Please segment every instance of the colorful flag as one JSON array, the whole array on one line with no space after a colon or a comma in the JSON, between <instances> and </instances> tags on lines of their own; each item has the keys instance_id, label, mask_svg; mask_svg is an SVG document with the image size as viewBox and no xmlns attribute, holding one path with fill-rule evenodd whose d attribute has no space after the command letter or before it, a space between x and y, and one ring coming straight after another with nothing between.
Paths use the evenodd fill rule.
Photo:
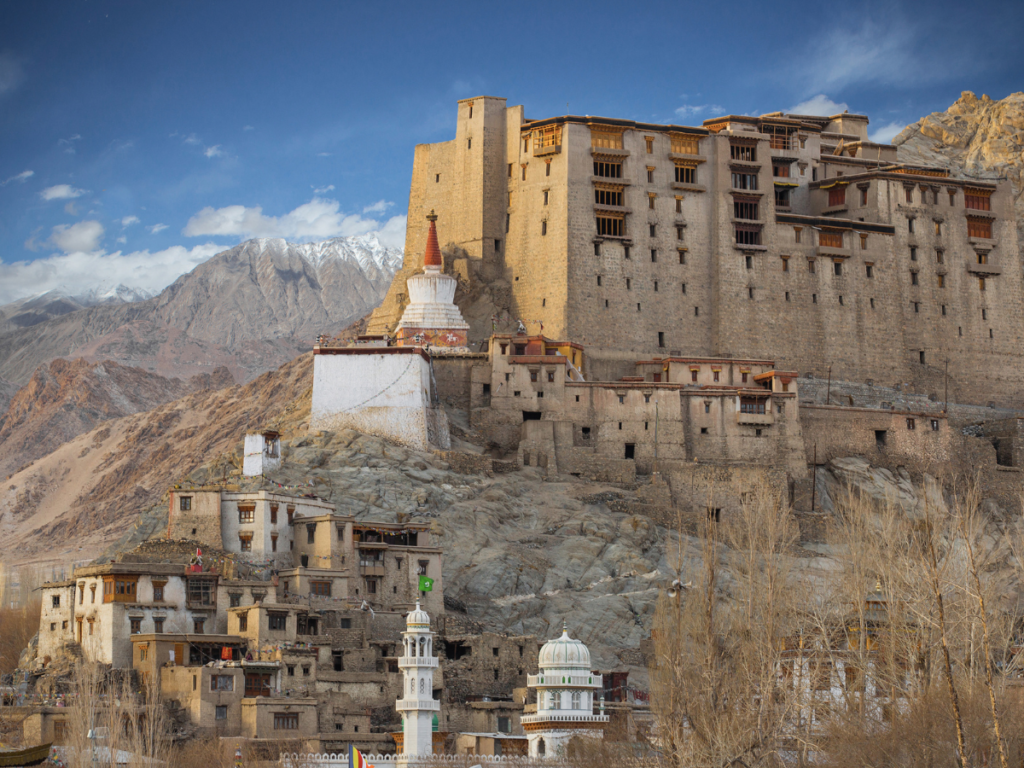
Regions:
<instances>
[{"instance_id":1,"label":"colorful flag","mask_svg":"<svg viewBox=\"0 0 1024 768\"><path fill-rule=\"evenodd\" d=\"M349 764L350 768L374 768L374 766L368 762L360 751L350 744L349 751Z\"/></svg>"},{"instance_id":2,"label":"colorful flag","mask_svg":"<svg viewBox=\"0 0 1024 768\"><path fill-rule=\"evenodd\" d=\"M419 578L419 590L424 592L428 591L432 591L434 580L428 577L420 575Z\"/></svg>"}]
</instances>

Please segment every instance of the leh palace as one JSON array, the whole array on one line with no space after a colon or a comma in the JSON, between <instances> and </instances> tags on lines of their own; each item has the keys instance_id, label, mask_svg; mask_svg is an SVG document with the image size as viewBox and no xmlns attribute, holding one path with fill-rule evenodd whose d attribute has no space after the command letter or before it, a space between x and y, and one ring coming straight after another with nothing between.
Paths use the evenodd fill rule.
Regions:
<instances>
[{"instance_id":1,"label":"leh palace","mask_svg":"<svg viewBox=\"0 0 1024 768\"><path fill-rule=\"evenodd\" d=\"M994 488L1024 462L1024 431L998 409L1014 407L1024 369L1022 266L1009 181L954 178L946 169L898 163L895 147L869 141L867 115L722 116L691 127L572 115L533 120L498 97L458 101L453 141L415 147L404 263L363 335L348 343L323 337L314 348L309 434L351 429L417 450L438 452L468 472L533 472L544 481L595 482L635 488L651 518L666 526L688 514L718 521L736 513L758 488L769 487L795 509L818 511L816 474L830 456L862 456L880 466L940 474L966 455L954 417L988 421L969 458ZM344 754L352 746L379 762L422 765L451 755L558 762L578 740L632 742L656 732L648 691L622 667L598 669L585 642L603 628L562 623L543 637L484 632L445 590L445 554L432 523L410 509L399 523L367 520L329 499L269 479L289 462L271 425L244 433L244 464L229 482L193 487L167 477L168 527L163 536L45 584L34 663L14 683L12 696L24 698L54 670L81 659L123 671L155 692L181 738L216 735L229 753L253 744L282 765L354 766ZM59 744L72 726L56 692L24 718L25 741ZM459 451L468 432L484 437L478 454ZM653 662L648 644L632 651L645 667Z\"/></svg>"}]
</instances>

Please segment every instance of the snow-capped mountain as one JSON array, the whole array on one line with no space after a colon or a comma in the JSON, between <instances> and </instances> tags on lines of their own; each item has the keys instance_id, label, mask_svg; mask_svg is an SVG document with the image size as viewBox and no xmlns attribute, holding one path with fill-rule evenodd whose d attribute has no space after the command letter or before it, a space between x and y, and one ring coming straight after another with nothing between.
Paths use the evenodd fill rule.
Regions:
<instances>
[{"instance_id":1,"label":"snow-capped mountain","mask_svg":"<svg viewBox=\"0 0 1024 768\"><path fill-rule=\"evenodd\" d=\"M163 375L181 377L210 371L210 366L227 365L237 380L245 381L288 360L311 345L319 334L334 334L368 313L382 300L403 258L401 250L384 246L374 234L307 243L290 243L282 239L252 239L212 257L151 298L127 285L98 286L75 297L56 290L0 308L0 379L19 384L26 383L38 366L58 357L84 357L89 360L111 359L126 365L139 365Z\"/></svg>"}]
</instances>

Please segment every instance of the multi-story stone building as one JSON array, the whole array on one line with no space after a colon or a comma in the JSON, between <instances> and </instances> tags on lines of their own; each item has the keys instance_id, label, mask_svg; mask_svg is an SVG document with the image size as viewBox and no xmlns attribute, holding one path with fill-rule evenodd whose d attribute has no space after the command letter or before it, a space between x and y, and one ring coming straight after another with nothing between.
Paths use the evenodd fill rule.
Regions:
<instances>
[{"instance_id":1,"label":"multi-story stone building","mask_svg":"<svg viewBox=\"0 0 1024 768\"><path fill-rule=\"evenodd\" d=\"M454 141L416 147L409 204L410 222L436 210L446 269L459 277L464 289L455 301L472 302L485 292L499 315L523 320L529 330L586 344L592 364L618 361L637 352L678 357L772 358L780 368L852 380L910 384L922 392L942 392L948 374L950 397L963 402L1009 401L1021 375L1022 273L1009 182L951 178L946 170L900 164L894 147L868 141L865 115L812 116L774 113L760 117L726 116L692 127L575 115L528 121L521 106L507 107L504 98L481 97L459 101ZM408 302L407 279L421 270L426 233L422 227L408 228L405 263L370 323L369 333L392 332ZM484 342L493 330L492 312L469 311L471 344Z\"/></svg>"}]
</instances>

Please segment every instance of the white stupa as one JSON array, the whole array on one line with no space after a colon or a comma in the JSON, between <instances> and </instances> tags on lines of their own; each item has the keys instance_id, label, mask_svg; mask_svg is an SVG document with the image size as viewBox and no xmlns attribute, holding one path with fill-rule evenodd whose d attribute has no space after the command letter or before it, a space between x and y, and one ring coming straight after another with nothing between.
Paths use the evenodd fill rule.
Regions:
<instances>
[{"instance_id":1,"label":"white stupa","mask_svg":"<svg viewBox=\"0 0 1024 768\"><path fill-rule=\"evenodd\" d=\"M424 272L407 279L407 287L410 300L396 328L398 346L440 347L452 351L468 351L468 326L454 300L457 283L455 278L443 273L443 262L438 242L436 227L437 216L432 212L426 217L430 223L424 259Z\"/></svg>"},{"instance_id":2,"label":"white stupa","mask_svg":"<svg viewBox=\"0 0 1024 768\"><path fill-rule=\"evenodd\" d=\"M396 702L396 708L403 719L403 755L408 758L429 756L433 754L433 725L440 709L440 702L433 699L433 675L438 666L438 659L434 656L433 641L434 634L430 628L430 618L417 601L416 608L406 616L407 628L403 635L403 654L397 663L403 674L403 697Z\"/></svg>"},{"instance_id":3,"label":"white stupa","mask_svg":"<svg viewBox=\"0 0 1024 768\"><path fill-rule=\"evenodd\" d=\"M544 644L539 653L539 674L528 676L528 687L537 689L537 714L522 717L523 728L528 738L530 757L555 757L562 753L569 740L575 735L603 738L603 729L610 719L604 714L594 715L595 693L603 689L602 676L592 673L590 654L586 644L571 638L563 624L562 636ZM603 713L603 698L599 704Z\"/></svg>"}]
</instances>

